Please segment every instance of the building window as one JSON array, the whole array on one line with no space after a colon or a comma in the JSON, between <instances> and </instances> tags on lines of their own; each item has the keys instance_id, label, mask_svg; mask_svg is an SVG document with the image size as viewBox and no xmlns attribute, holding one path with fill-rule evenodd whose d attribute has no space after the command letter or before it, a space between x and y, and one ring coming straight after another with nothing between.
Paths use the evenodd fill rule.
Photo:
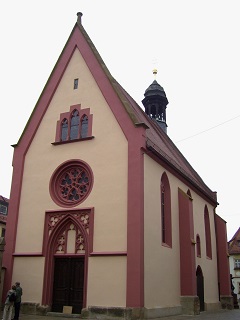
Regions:
<instances>
[{"instance_id":1,"label":"building window","mask_svg":"<svg viewBox=\"0 0 240 320\"><path fill-rule=\"evenodd\" d=\"M6 229L4 228L2 228L1 233L1 237L5 237L5 233Z\"/></svg>"},{"instance_id":2,"label":"building window","mask_svg":"<svg viewBox=\"0 0 240 320\"><path fill-rule=\"evenodd\" d=\"M75 109L72 113L71 119L70 132L70 140L77 139L79 134L79 112L76 110Z\"/></svg>"},{"instance_id":3,"label":"building window","mask_svg":"<svg viewBox=\"0 0 240 320\"><path fill-rule=\"evenodd\" d=\"M87 197L91 191L93 184L93 174L91 169L85 162L78 160L74 160L72 161L68 161L57 168L53 174L50 183L50 192L51 196L55 203L61 206L66 207L70 207L75 206L84 201Z\"/></svg>"},{"instance_id":4,"label":"building window","mask_svg":"<svg viewBox=\"0 0 240 320\"><path fill-rule=\"evenodd\" d=\"M7 215L7 206L0 204L0 213L6 215Z\"/></svg>"},{"instance_id":5,"label":"building window","mask_svg":"<svg viewBox=\"0 0 240 320\"><path fill-rule=\"evenodd\" d=\"M200 237L198 234L196 237L196 243L197 253L197 257L201 257L201 248Z\"/></svg>"},{"instance_id":6,"label":"building window","mask_svg":"<svg viewBox=\"0 0 240 320\"><path fill-rule=\"evenodd\" d=\"M240 269L240 259L234 259L234 269Z\"/></svg>"},{"instance_id":7,"label":"building window","mask_svg":"<svg viewBox=\"0 0 240 320\"><path fill-rule=\"evenodd\" d=\"M88 119L87 115L83 115L81 119L81 138L83 138L87 137L88 129Z\"/></svg>"},{"instance_id":8,"label":"building window","mask_svg":"<svg viewBox=\"0 0 240 320\"><path fill-rule=\"evenodd\" d=\"M172 247L172 235L171 214L171 198L169 181L167 176L164 172L161 178L161 196L160 194L161 200L161 229L162 243L170 247Z\"/></svg>"},{"instance_id":9,"label":"building window","mask_svg":"<svg viewBox=\"0 0 240 320\"><path fill-rule=\"evenodd\" d=\"M74 79L74 90L78 88L78 80L80 79L76 78L78 79Z\"/></svg>"},{"instance_id":10,"label":"building window","mask_svg":"<svg viewBox=\"0 0 240 320\"><path fill-rule=\"evenodd\" d=\"M93 117L91 113L89 108L85 109L81 109L81 105L70 106L70 111L65 113L60 114L60 119L57 123L55 142L52 144L58 144L60 143L74 141L84 139L92 139L92 123Z\"/></svg>"},{"instance_id":11,"label":"building window","mask_svg":"<svg viewBox=\"0 0 240 320\"><path fill-rule=\"evenodd\" d=\"M212 253L211 240L211 236L210 223L209 214L207 206L206 205L204 211L204 215L205 233L206 249L206 253L207 257L211 259L212 257Z\"/></svg>"},{"instance_id":12,"label":"building window","mask_svg":"<svg viewBox=\"0 0 240 320\"><path fill-rule=\"evenodd\" d=\"M68 136L68 121L67 119L63 119L61 126L61 141L66 141Z\"/></svg>"}]
</instances>

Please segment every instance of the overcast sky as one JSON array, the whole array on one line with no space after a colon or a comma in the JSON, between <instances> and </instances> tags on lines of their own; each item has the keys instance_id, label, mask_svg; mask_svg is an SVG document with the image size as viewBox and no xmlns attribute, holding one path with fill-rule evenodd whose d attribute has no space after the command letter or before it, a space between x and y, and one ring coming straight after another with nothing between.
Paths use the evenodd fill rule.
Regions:
<instances>
[{"instance_id":1,"label":"overcast sky","mask_svg":"<svg viewBox=\"0 0 240 320\"><path fill-rule=\"evenodd\" d=\"M79 11L83 12L82 23L111 73L116 79L140 105L145 90L154 80L152 73L153 68L158 68L157 80L164 88L169 102L167 113L168 134L176 145L209 187L218 194L218 202L217 213L227 221L228 239L232 237L239 227L240 210L238 201L240 194L239 144L240 128L240 57L239 34L240 27L239 10L239 1L203 0L150 0L146 1L136 0L72 0L68 1L58 0L13 0L0 2L0 25L1 39L0 62L0 96L1 118L0 132L1 142L0 171L0 195L10 197L10 190L12 169L11 164L13 152L11 145L17 142L52 70L73 28Z\"/></svg>"}]
</instances>

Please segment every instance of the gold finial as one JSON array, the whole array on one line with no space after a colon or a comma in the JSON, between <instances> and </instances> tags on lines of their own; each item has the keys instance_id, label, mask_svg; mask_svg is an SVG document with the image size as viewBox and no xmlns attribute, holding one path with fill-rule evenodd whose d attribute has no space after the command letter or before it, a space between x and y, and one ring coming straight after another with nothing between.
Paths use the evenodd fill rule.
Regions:
<instances>
[{"instance_id":1,"label":"gold finial","mask_svg":"<svg viewBox=\"0 0 240 320\"><path fill-rule=\"evenodd\" d=\"M158 73L157 69L153 69L153 74L156 81L157 71Z\"/></svg>"}]
</instances>

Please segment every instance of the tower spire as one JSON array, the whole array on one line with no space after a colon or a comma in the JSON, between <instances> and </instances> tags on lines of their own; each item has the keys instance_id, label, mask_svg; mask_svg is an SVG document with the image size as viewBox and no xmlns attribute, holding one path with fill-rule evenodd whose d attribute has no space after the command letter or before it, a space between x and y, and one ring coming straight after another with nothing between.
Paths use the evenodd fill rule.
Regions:
<instances>
[{"instance_id":1,"label":"tower spire","mask_svg":"<svg viewBox=\"0 0 240 320\"><path fill-rule=\"evenodd\" d=\"M145 98L142 101L143 104L145 109L145 113L152 119L156 121L161 128L167 133L166 114L166 109L168 102L164 89L159 85L156 79L157 73L157 69L153 69L154 80L152 84L147 88L144 94Z\"/></svg>"}]
</instances>

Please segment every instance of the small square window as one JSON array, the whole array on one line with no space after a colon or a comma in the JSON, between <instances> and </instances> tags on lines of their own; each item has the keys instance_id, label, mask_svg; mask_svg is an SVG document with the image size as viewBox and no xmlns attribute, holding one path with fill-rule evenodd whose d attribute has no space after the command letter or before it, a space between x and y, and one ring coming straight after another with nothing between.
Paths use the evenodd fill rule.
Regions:
<instances>
[{"instance_id":1,"label":"small square window","mask_svg":"<svg viewBox=\"0 0 240 320\"><path fill-rule=\"evenodd\" d=\"M7 213L7 206L5 206L1 204L0 205L0 213L6 215Z\"/></svg>"},{"instance_id":2,"label":"small square window","mask_svg":"<svg viewBox=\"0 0 240 320\"><path fill-rule=\"evenodd\" d=\"M240 269L240 259L235 259L234 261L234 265L235 269Z\"/></svg>"},{"instance_id":3,"label":"small square window","mask_svg":"<svg viewBox=\"0 0 240 320\"><path fill-rule=\"evenodd\" d=\"M1 233L1 237L5 237L5 233L6 229L4 228L2 228Z\"/></svg>"},{"instance_id":4,"label":"small square window","mask_svg":"<svg viewBox=\"0 0 240 320\"><path fill-rule=\"evenodd\" d=\"M74 90L78 88L78 79L74 79Z\"/></svg>"}]
</instances>

